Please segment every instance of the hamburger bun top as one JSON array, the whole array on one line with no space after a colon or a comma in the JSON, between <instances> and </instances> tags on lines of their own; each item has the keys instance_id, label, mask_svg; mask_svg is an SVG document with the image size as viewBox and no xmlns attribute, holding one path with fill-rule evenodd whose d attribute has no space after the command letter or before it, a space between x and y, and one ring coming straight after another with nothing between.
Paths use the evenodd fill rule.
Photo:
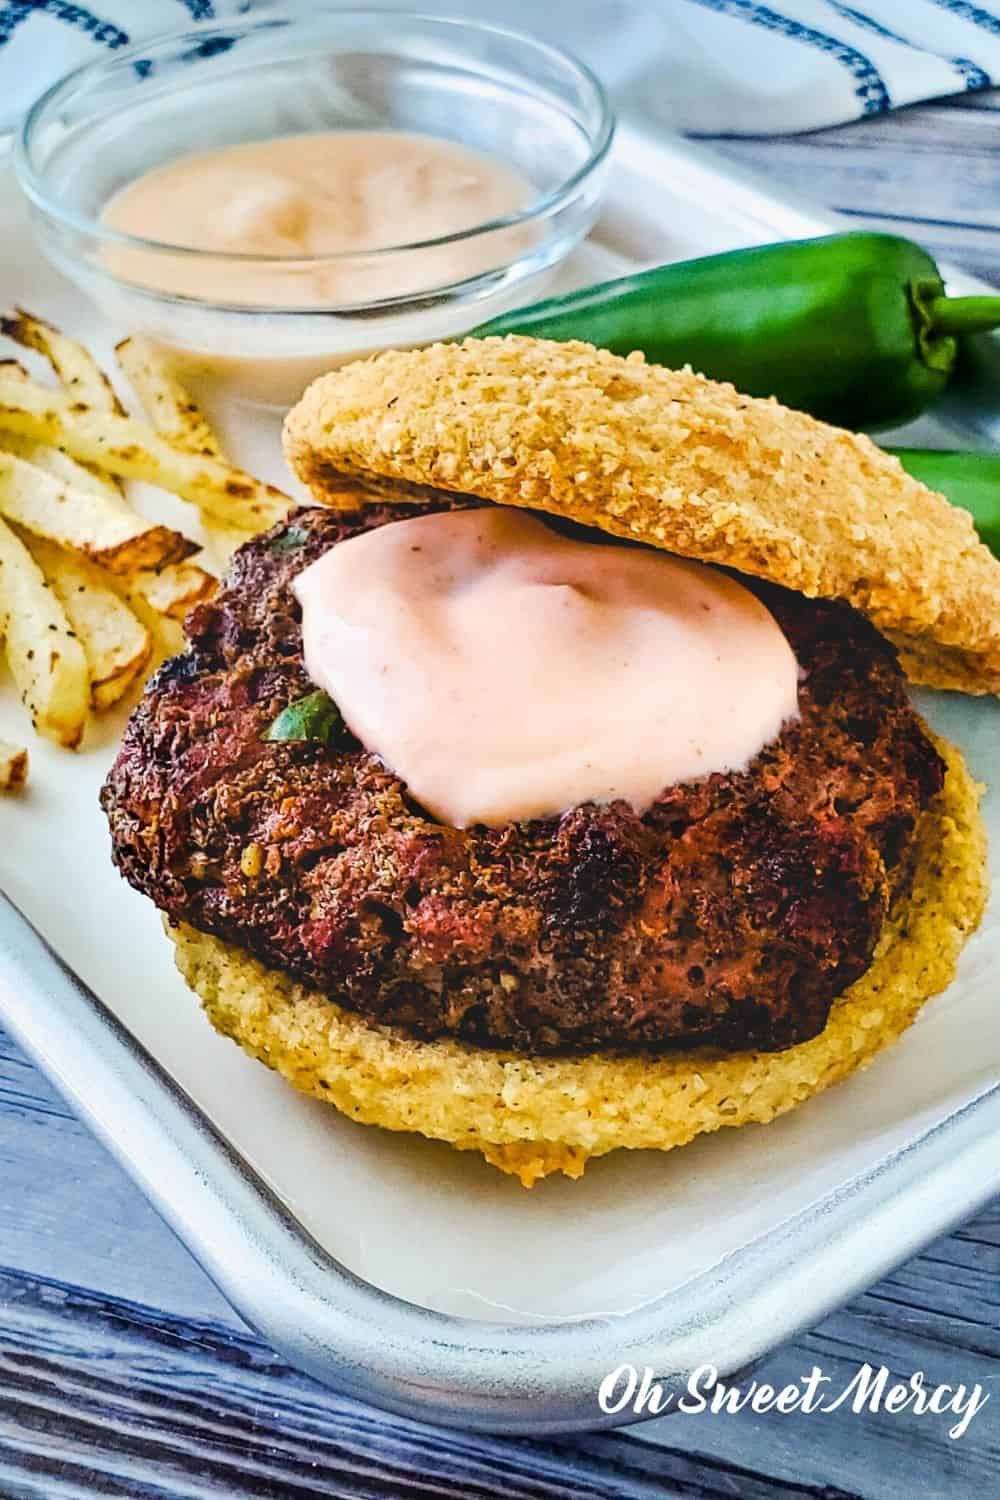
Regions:
<instances>
[{"instance_id":1,"label":"hamburger bun top","mask_svg":"<svg viewBox=\"0 0 1000 1500\"><path fill-rule=\"evenodd\" d=\"M639 353L624 358L584 345L512 336L383 353L315 380L285 421L285 448L290 464L320 503L350 508L368 495L398 499L445 491L542 511L706 562L725 565L811 596L841 598L860 610L899 648L904 667L915 682L974 693L1000 692L1000 563L977 537L970 515L914 479L872 441L699 375L647 364Z\"/></svg>"}]
</instances>

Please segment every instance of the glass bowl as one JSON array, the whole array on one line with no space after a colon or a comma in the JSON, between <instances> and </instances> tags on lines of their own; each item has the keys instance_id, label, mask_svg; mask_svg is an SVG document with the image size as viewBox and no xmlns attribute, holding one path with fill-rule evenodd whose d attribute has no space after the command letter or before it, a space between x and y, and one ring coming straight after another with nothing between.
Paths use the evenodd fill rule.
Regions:
<instances>
[{"instance_id":1,"label":"glass bowl","mask_svg":"<svg viewBox=\"0 0 1000 1500\"><path fill-rule=\"evenodd\" d=\"M315 374L362 353L448 338L536 295L548 274L584 236L596 218L614 125L601 85L586 67L553 47L505 28L453 19L375 10L316 10L269 9L257 18L165 36L79 68L43 95L26 117L15 151L15 165L41 246L59 268L85 290L123 331L148 334L172 351L189 374L224 378L237 396L287 406ZM357 129L426 133L492 156L528 183L525 207L459 234L347 254L302 257L225 255L138 238L110 229L101 219L110 198L135 179L185 154L280 136ZM317 301L317 274L329 270L332 284L362 289L357 300ZM219 289L210 297L179 290L178 259L197 261L198 284ZM458 281L448 251L460 245L463 274ZM243 302L227 290L241 283Z\"/></svg>"}]
</instances>

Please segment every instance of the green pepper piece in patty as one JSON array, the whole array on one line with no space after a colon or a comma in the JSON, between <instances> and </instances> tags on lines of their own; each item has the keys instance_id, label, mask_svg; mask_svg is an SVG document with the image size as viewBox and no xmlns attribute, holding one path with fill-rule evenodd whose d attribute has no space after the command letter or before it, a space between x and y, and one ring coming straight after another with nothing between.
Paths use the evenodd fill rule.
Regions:
<instances>
[{"instance_id":1,"label":"green pepper piece in patty","mask_svg":"<svg viewBox=\"0 0 1000 1500\"><path fill-rule=\"evenodd\" d=\"M309 531L293 524L284 528L268 545L269 552L273 555L280 556L297 551L306 544L309 538Z\"/></svg>"},{"instance_id":2,"label":"green pepper piece in patty","mask_svg":"<svg viewBox=\"0 0 1000 1500\"><path fill-rule=\"evenodd\" d=\"M293 741L309 741L331 746L344 738L347 731L342 715L333 700L322 690L317 690L287 705L265 731L262 738L270 742Z\"/></svg>"}]
</instances>

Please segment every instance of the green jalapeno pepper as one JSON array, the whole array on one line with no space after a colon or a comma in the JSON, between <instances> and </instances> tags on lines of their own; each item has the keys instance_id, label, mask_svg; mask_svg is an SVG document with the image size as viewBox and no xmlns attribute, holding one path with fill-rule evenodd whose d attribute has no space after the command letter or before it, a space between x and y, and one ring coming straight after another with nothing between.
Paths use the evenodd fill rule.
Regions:
<instances>
[{"instance_id":1,"label":"green jalapeno pepper","mask_svg":"<svg viewBox=\"0 0 1000 1500\"><path fill-rule=\"evenodd\" d=\"M623 355L641 349L651 362L676 367L686 365L756 396L775 396L785 404L851 429L873 429L898 425L916 416L944 390L954 369L960 336L1000 326L1000 296L948 298L935 261L912 241L884 234L860 232L751 248L654 269L550 299L496 318L474 330L476 335L523 333L562 341L579 338Z\"/></svg>"},{"instance_id":2,"label":"green jalapeno pepper","mask_svg":"<svg viewBox=\"0 0 1000 1500\"><path fill-rule=\"evenodd\" d=\"M1000 454L897 448L888 451L895 452L906 470L929 487L942 493L954 504L970 512L980 537L996 556L1000 557Z\"/></svg>"}]
</instances>

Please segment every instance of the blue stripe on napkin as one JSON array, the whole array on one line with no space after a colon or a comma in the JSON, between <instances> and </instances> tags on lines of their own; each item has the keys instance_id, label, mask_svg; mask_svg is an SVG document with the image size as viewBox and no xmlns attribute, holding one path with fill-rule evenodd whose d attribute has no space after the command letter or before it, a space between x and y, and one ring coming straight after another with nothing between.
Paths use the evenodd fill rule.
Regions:
<instances>
[{"instance_id":1,"label":"blue stripe on napkin","mask_svg":"<svg viewBox=\"0 0 1000 1500\"><path fill-rule=\"evenodd\" d=\"M84 31L95 41L116 50L128 44L129 36L124 30L82 6L66 0L33 0L29 10L63 21L68 25Z\"/></svg>"},{"instance_id":2,"label":"blue stripe on napkin","mask_svg":"<svg viewBox=\"0 0 1000 1500\"><path fill-rule=\"evenodd\" d=\"M930 3L962 20L968 21L995 36L1000 36L1000 17L967 0L930 0Z\"/></svg>"},{"instance_id":3,"label":"blue stripe on napkin","mask_svg":"<svg viewBox=\"0 0 1000 1500\"><path fill-rule=\"evenodd\" d=\"M11 3L4 4L0 9L0 46L4 45L10 38L19 24L25 20L34 6L33 0L11 0Z\"/></svg>"},{"instance_id":4,"label":"blue stripe on napkin","mask_svg":"<svg viewBox=\"0 0 1000 1500\"><path fill-rule=\"evenodd\" d=\"M854 93L860 104L862 114L869 115L885 112L892 106L889 91L877 67L865 54L851 44L752 0L687 0L692 3L723 15L736 17L750 24L772 31L789 39L802 42L834 58L850 72L855 81Z\"/></svg>"},{"instance_id":5,"label":"blue stripe on napkin","mask_svg":"<svg viewBox=\"0 0 1000 1500\"><path fill-rule=\"evenodd\" d=\"M837 0L827 0L827 4L835 11L861 28L881 37L907 46L914 50L933 56L939 55L930 49L898 33L866 14ZM991 83L990 76L972 60L960 57L943 58L957 71L964 81L968 91L989 87Z\"/></svg>"}]
</instances>

